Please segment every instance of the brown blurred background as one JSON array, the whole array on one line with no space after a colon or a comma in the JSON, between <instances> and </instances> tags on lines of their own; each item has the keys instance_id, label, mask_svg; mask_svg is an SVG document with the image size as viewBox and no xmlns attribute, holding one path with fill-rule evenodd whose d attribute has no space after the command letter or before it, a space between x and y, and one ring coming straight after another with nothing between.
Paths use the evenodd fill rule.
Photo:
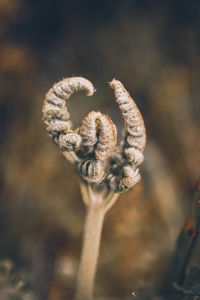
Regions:
<instances>
[{"instance_id":1,"label":"brown blurred background","mask_svg":"<svg viewBox=\"0 0 200 300\"><path fill-rule=\"evenodd\" d=\"M133 299L132 292L143 289L154 291L162 289L169 273L178 233L181 229L185 220L195 217L193 190L200 172L199 142L200 114L200 90L199 86L200 70L200 1L164 1L128 0L102 1L9 0L0 0L0 125L1 130L0 169L0 260L9 259L21 273L28 287L34 294L37 299L60 300L72 299L74 293L76 274L80 253L85 209L80 197L77 176L72 167L59 152L45 132L41 119L41 109L44 95L53 84L65 77L82 75L93 82L97 90L94 96L89 99L80 93L73 95L68 105L74 124L78 125L82 117L90 110L98 110L110 115L117 127L119 139L123 124L120 113L114 99L113 91L109 89L107 82L114 77L122 82L134 98L143 115L147 131L147 146L145 152L145 161L142 166L142 181L130 191L122 195L117 203L108 214L105 221L95 293L99 297L119 297L116 299Z\"/></svg>"}]
</instances>

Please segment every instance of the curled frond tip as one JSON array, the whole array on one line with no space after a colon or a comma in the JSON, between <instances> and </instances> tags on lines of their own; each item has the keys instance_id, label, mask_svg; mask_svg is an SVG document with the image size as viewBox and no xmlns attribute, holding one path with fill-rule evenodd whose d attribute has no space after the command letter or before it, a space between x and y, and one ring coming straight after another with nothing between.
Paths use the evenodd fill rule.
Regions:
<instances>
[{"instance_id":1,"label":"curled frond tip","mask_svg":"<svg viewBox=\"0 0 200 300\"><path fill-rule=\"evenodd\" d=\"M44 125L50 136L59 147L67 159L74 163L79 173L83 180L89 183L104 184L115 193L120 193L125 191L135 184L140 180L138 165L142 163L143 159L143 153L146 141L146 134L144 122L140 112L134 101L119 80L113 79L109 84L114 91L116 101L121 111L125 125L123 132L123 141L120 148L116 148L117 136L117 131L115 126L109 116L105 115L98 111L91 111L84 117L79 126L78 130L74 130L66 104L66 100L68 100L73 93L80 91L85 90L87 96L92 96L95 91L93 84L88 80L82 77L73 77L64 79L53 86L45 96L43 108L43 119Z\"/></svg>"}]
</instances>

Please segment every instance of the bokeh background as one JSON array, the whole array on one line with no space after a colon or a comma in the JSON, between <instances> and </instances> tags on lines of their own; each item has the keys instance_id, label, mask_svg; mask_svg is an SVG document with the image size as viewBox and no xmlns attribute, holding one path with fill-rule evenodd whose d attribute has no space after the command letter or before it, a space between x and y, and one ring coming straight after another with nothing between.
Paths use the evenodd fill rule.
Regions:
<instances>
[{"instance_id":1,"label":"bokeh background","mask_svg":"<svg viewBox=\"0 0 200 300\"><path fill-rule=\"evenodd\" d=\"M25 283L25 288L34 299L62 300L72 299L75 288L76 274L79 260L85 211L80 194L77 175L49 138L43 127L41 116L41 109L44 96L53 83L70 76L84 76L93 82L97 90L94 96L90 98L81 93L74 94L68 104L75 126L89 110L98 110L110 115L117 126L119 141L123 124L119 110L114 100L114 96L107 83L114 77L122 82L135 100L143 115L147 131L147 146L145 152L145 160L141 168L142 180L137 186L120 196L119 200L106 217L103 234L95 291L96 299L134 299L132 292L143 292L143 296L136 299L153 299L155 293L160 299L175 299L175 296L169 298L169 291L176 272L180 272L173 255L186 250L191 237L186 238L185 246L177 250L176 241L181 230L187 235L182 226L189 217L195 223L198 208L195 204L195 186L200 173L200 149L199 140L200 118L200 88L199 84L200 72L200 1L117 0L113 1L76 0L72 1L56 0L0 0L0 125L1 135L0 158L0 258L3 266L10 270L14 268ZM199 261L198 242L189 264L199 265ZM5 295L5 283L0 286L0 300L12 299ZM13 271L8 271L5 280L10 290L13 282L8 278ZM23 291L18 299L27 299Z\"/></svg>"}]
</instances>

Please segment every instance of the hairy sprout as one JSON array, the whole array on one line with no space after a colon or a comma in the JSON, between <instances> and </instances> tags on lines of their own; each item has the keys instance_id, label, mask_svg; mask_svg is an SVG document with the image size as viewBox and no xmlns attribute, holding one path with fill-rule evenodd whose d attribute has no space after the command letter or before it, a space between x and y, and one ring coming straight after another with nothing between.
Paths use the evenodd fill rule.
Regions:
<instances>
[{"instance_id":1,"label":"hairy sprout","mask_svg":"<svg viewBox=\"0 0 200 300\"><path fill-rule=\"evenodd\" d=\"M63 80L55 84L46 95L43 107L43 119L45 127L51 137L61 150L67 159L73 163L82 179L86 182L98 185L106 185L108 189L116 193L120 193L124 192L139 182L141 176L138 167L143 161L143 153L146 141L146 135L144 123L140 112L135 103L120 81L113 79L109 86L114 89L116 101L121 111L125 124L123 135L123 140L120 145L120 147L116 147L117 137L117 133L116 128L109 116L105 115L100 112L92 111L85 116L78 129L74 129L67 109L66 102L72 94L85 89L87 96L92 96L95 90L92 83L87 79L80 77L71 77Z\"/></svg>"}]
</instances>

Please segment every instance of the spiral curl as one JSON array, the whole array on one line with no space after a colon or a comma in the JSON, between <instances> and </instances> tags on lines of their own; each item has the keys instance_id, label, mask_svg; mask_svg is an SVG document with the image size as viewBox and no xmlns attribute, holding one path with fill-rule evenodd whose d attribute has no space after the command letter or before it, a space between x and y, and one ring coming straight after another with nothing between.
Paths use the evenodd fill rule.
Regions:
<instances>
[{"instance_id":1,"label":"spiral curl","mask_svg":"<svg viewBox=\"0 0 200 300\"><path fill-rule=\"evenodd\" d=\"M112 174L108 176L109 185L112 191L116 193L121 193L126 191L139 182L141 178L139 171L139 169L134 169L131 165L127 165L122 168L122 170L120 176L113 176Z\"/></svg>"},{"instance_id":2,"label":"spiral curl","mask_svg":"<svg viewBox=\"0 0 200 300\"><path fill-rule=\"evenodd\" d=\"M113 88L115 92L115 97L123 116L125 123L124 138L124 142L123 146L124 150L124 153L126 153L126 149L133 147L138 150L142 152L144 150L146 142L146 132L143 119L138 108L137 107L135 103L120 81L113 79L110 83L111 88ZM138 164L140 163L141 159L137 162L137 153L135 157L134 156L133 150L132 153L131 158L132 156L134 162ZM130 160L130 156L129 154L129 158ZM131 149L129 152L130 153Z\"/></svg>"},{"instance_id":3,"label":"spiral curl","mask_svg":"<svg viewBox=\"0 0 200 300\"><path fill-rule=\"evenodd\" d=\"M109 117L99 112L91 111L84 117L79 128L79 134L82 140L82 148L80 152L81 153L89 154L92 158L88 160L87 159L78 165L78 170L80 174L83 178L89 182L101 182L105 176L105 169L106 165L104 162L110 154L111 151L113 151L116 144L116 139L117 135L115 126Z\"/></svg>"},{"instance_id":4,"label":"spiral curl","mask_svg":"<svg viewBox=\"0 0 200 300\"><path fill-rule=\"evenodd\" d=\"M43 119L44 125L49 135L59 147L67 159L74 163L79 174L85 182L99 184L104 183L115 193L120 193L124 192L139 182L141 178L138 167L142 162L144 158L143 153L146 142L146 133L143 119L135 103L120 81L113 79L109 86L114 89L116 101L122 113L125 123L124 134L124 138L120 148L116 148L117 134L116 128L111 119L107 116L98 111L91 111L84 117L77 131L72 130L72 123L70 120L70 115L67 109L66 102L74 92L85 90L87 95L90 96L95 92L94 87L90 81L81 77L67 78L55 84L48 92L45 97L43 108Z\"/></svg>"},{"instance_id":5,"label":"spiral curl","mask_svg":"<svg viewBox=\"0 0 200 300\"><path fill-rule=\"evenodd\" d=\"M105 160L109 155L111 151L113 151L116 144L117 136L117 132L115 126L109 117L99 112L91 111L84 117L81 124L79 129L79 133L82 139L82 145L90 148L90 152L94 151L95 158L101 160ZM86 148L86 152L87 150L89 148Z\"/></svg>"},{"instance_id":6,"label":"spiral curl","mask_svg":"<svg viewBox=\"0 0 200 300\"><path fill-rule=\"evenodd\" d=\"M105 176L105 163L99 160L91 160L93 159L89 160L81 161L78 165L78 171L82 178L88 182L91 183L98 183L102 182Z\"/></svg>"},{"instance_id":7,"label":"spiral curl","mask_svg":"<svg viewBox=\"0 0 200 300\"><path fill-rule=\"evenodd\" d=\"M109 181L110 188L115 192L122 192L128 189L139 181L141 177L137 166L142 163L144 158L143 153L145 147L146 141L146 132L143 119L138 108L133 100L120 81L114 79L108 84L114 89L116 101L122 113L125 122L124 135L124 140L122 144L121 151L121 155L125 157L125 160L121 171L119 170L118 174L111 174Z\"/></svg>"},{"instance_id":8,"label":"spiral curl","mask_svg":"<svg viewBox=\"0 0 200 300\"><path fill-rule=\"evenodd\" d=\"M72 127L72 122L69 120L70 116L66 106L66 102L74 92L85 90L87 95L90 96L94 93L94 88L91 82L85 78L79 77L73 77L71 78L67 78L55 84L48 92L45 97L43 108L43 119L44 125L46 129L50 136L59 147L63 151L74 151L78 149L81 143L81 138L78 134L73 132Z\"/></svg>"}]
</instances>

